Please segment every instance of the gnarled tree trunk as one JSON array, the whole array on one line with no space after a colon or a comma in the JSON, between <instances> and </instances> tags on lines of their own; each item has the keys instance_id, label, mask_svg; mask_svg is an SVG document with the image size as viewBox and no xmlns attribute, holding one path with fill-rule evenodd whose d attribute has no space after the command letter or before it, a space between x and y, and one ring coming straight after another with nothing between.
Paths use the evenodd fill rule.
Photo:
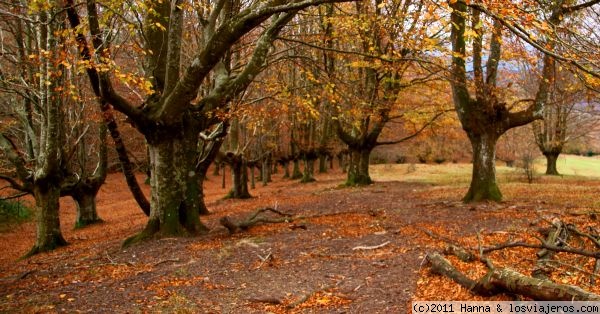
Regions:
<instances>
[{"instance_id":1,"label":"gnarled tree trunk","mask_svg":"<svg viewBox=\"0 0 600 314\"><path fill-rule=\"evenodd\" d=\"M125 245L156 235L161 236L175 236L192 235L204 233L208 230L199 220L199 208L194 202L198 201L200 194L198 180L194 167L190 167L189 160L185 157L189 149L196 151L196 146L190 147L188 141L184 140L182 135L177 135L170 132L169 136L156 136L148 141L151 176L150 181L152 193L150 218L145 228L140 234L126 240Z\"/></svg>"}]
</instances>

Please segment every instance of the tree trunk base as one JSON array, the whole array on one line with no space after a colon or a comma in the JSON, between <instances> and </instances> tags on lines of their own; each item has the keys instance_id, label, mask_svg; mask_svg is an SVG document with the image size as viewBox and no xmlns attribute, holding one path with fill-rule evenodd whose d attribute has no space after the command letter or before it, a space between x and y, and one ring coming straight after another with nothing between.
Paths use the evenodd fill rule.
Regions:
<instances>
[{"instance_id":1,"label":"tree trunk base","mask_svg":"<svg viewBox=\"0 0 600 314\"><path fill-rule=\"evenodd\" d=\"M159 220L151 219L143 230L139 233L128 238L123 242L122 247L125 248L144 241L169 237L185 237L196 236L208 233L209 229L201 223L196 226L185 226L179 223L162 224L162 229Z\"/></svg>"},{"instance_id":2,"label":"tree trunk base","mask_svg":"<svg viewBox=\"0 0 600 314\"><path fill-rule=\"evenodd\" d=\"M500 202L502 199L502 194L499 189L496 183L490 183L479 185L476 183L472 183L469 190L462 200L463 202L468 203L472 202L489 201Z\"/></svg>"},{"instance_id":3,"label":"tree trunk base","mask_svg":"<svg viewBox=\"0 0 600 314\"><path fill-rule=\"evenodd\" d=\"M370 177L371 176L357 175L348 175L348 177L344 185L348 187L359 186L366 186L374 183Z\"/></svg>"},{"instance_id":4,"label":"tree trunk base","mask_svg":"<svg viewBox=\"0 0 600 314\"><path fill-rule=\"evenodd\" d=\"M85 219L81 219L77 220L75 224L74 229L80 229L91 225L103 223L104 222L102 219L98 218L94 219L90 219L92 220Z\"/></svg>"},{"instance_id":5,"label":"tree trunk base","mask_svg":"<svg viewBox=\"0 0 600 314\"><path fill-rule=\"evenodd\" d=\"M307 177L303 176L300 182L301 183L307 183L316 182L316 179L312 177Z\"/></svg>"},{"instance_id":6,"label":"tree trunk base","mask_svg":"<svg viewBox=\"0 0 600 314\"><path fill-rule=\"evenodd\" d=\"M29 252L25 254L22 258L27 258L40 253L51 251L57 248L68 245L68 243L61 234L52 236L46 240L44 244L41 245L37 244L32 247Z\"/></svg>"}]
</instances>

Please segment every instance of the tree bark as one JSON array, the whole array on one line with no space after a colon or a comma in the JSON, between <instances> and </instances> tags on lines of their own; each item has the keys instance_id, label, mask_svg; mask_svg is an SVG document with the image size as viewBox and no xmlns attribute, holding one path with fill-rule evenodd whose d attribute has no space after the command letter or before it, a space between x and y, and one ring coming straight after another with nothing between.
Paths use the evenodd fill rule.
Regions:
<instances>
[{"instance_id":1,"label":"tree bark","mask_svg":"<svg viewBox=\"0 0 600 314\"><path fill-rule=\"evenodd\" d=\"M495 154L497 138L496 134L476 134L470 133L469 137L473 150L473 164L472 177L470 187L466 195L463 199L464 202L475 202L485 200L501 201L502 195L497 185L496 179L495 160Z\"/></svg>"},{"instance_id":2,"label":"tree bark","mask_svg":"<svg viewBox=\"0 0 600 314\"><path fill-rule=\"evenodd\" d=\"M298 179L302 178L303 176L302 172L300 170L300 162L298 158L294 158L293 161L293 167L291 179L295 180Z\"/></svg>"},{"instance_id":3,"label":"tree bark","mask_svg":"<svg viewBox=\"0 0 600 314\"><path fill-rule=\"evenodd\" d=\"M195 168L190 168L186 158L186 149L196 150L196 146L189 147L181 135L168 134L170 136L158 137L148 141L151 175L150 181L152 190L151 209L149 220L145 228L141 233L126 240L124 245L128 245L153 236L177 236L194 235L204 233L208 230L199 220L198 206L192 206L199 192L198 184L191 184L192 180L198 182L195 172ZM195 198L187 199L195 194Z\"/></svg>"},{"instance_id":4,"label":"tree bark","mask_svg":"<svg viewBox=\"0 0 600 314\"><path fill-rule=\"evenodd\" d=\"M33 190L39 217L38 216L37 225L36 242L34 246L25 256L30 256L35 254L52 250L58 247L68 244L63 237L60 229L59 206L60 189L57 184L49 182L35 182Z\"/></svg>"},{"instance_id":5,"label":"tree bark","mask_svg":"<svg viewBox=\"0 0 600 314\"><path fill-rule=\"evenodd\" d=\"M319 173L327 173L327 155L324 154L320 154L319 157Z\"/></svg>"},{"instance_id":6,"label":"tree bark","mask_svg":"<svg viewBox=\"0 0 600 314\"><path fill-rule=\"evenodd\" d=\"M91 191L87 192L81 193L72 196L73 200L75 201L77 213L75 225L75 228L81 228L95 223L102 222L97 213L96 206L96 191Z\"/></svg>"},{"instance_id":7,"label":"tree bark","mask_svg":"<svg viewBox=\"0 0 600 314\"><path fill-rule=\"evenodd\" d=\"M307 183L317 181L314 177L314 167L316 160L312 158L305 157L304 160L304 166L305 164L304 170L301 181L301 183Z\"/></svg>"},{"instance_id":8,"label":"tree bark","mask_svg":"<svg viewBox=\"0 0 600 314\"><path fill-rule=\"evenodd\" d=\"M504 292L522 295L535 300L560 301L596 301L600 300L600 296L589 292L575 286L557 284L547 280L543 280L526 276L518 272L508 268L499 268L490 270L488 274L478 280L472 280L455 268L451 263L436 252L427 255L427 260L430 264L433 272L450 278L462 286L477 294L486 296L493 295Z\"/></svg>"},{"instance_id":9,"label":"tree bark","mask_svg":"<svg viewBox=\"0 0 600 314\"><path fill-rule=\"evenodd\" d=\"M240 155L234 155L227 156L231 159L230 164L232 172L233 182L232 190L229 193L227 197L237 199L245 199L253 197L249 194L248 186L248 174L247 163L244 158Z\"/></svg>"},{"instance_id":10,"label":"tree bark","mask_svg":"<svg viewBox=\"0 0 600 314\"><path fill-rule=\"evenodd\" d=\"M546 175L559 175L559 173L557 169L557 162L560 152L545 152L543 153L547 160Z\"/></svg>"},{"instance_id":11,"label":"tree bark","mask_svg":"<svg viewBox=\"0 0 600 314\"><path fill-rule=\"evenodd\" d=\"M348 163L347 177L346 186L359 186L368 185L373 183L369 173L369 166L370 154L373 149L364 148L362 149L351 149L350 155L350 159Z\"/></svg>"}]
</instances>

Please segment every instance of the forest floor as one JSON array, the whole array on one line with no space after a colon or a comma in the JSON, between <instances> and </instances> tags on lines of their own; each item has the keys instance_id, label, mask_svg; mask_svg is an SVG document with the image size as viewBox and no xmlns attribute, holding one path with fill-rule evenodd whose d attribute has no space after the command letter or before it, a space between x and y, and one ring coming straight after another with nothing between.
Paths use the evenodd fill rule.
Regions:
<instances>
[{"instance_id":1,"label":"forest floor","mask_svg":"<svg viewBox=\"0 0 600 314\"><path fill-rule=\"evenodd\" d=\"M518 239L535 242L537 230L546 226L548 220L557 217L581 227L600 228L598 219L600 182L578 177L538 177L533 184L528 184L517 170L500 170L499 180L506 200L500 203L463 204L460 199L468 187L470 165L376 165L371 168L375 184L357 188L340 187L345 176L338 169L316 176L317 181L307 184L281 179L281 173L274 175L274 181L264 188L260 183L251 192L254 197L247 200L222 200L227 191L221 188L221 178L210 176L205 188L207 204L212 214L201 219L211 230L208 235L188 238L167 238L145 242L123 249L121 245L124 239L144 228L146 218L133 201L120 174L110 175L98 198L98 211L104 222L74 231L75 211L71 199L61 200L61 221L68 246L23 260L18 259L34 244L35 224L31 222L19 224L0 234L0 312L32 312L155 313L409 313L410 302L416 300L483 300L443 277L431 274L423 260L429 252L442 250L449 240L470 248ZM247 230L231 235L218 222L224 215L239 221L261 207L275 207L280 211L304 218L290 222L257 225ZM600 294L600 285L590 284L590 262L579 259L573 261L579 267L557 268L551 278L560 283L576 284L587 290ZM515 249L495 253L489 256L501 265L510 265L528 275L535 262L535 249ZM483 267L456 262L458 268L473 276L480 276ZM512 296L498 295L494 300L510 300Z\"/></svg>"}]
</instances>

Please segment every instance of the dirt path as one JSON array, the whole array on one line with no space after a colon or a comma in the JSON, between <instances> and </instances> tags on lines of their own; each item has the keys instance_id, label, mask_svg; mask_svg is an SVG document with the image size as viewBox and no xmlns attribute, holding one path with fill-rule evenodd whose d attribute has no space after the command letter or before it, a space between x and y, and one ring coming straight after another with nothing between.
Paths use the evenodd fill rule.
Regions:
<instances>
[{"instance_id":1,"label":"dirt path","mask_svg":"<svg viewBox=\"0 0 600 314\"><path fill-rule=\"evenodd\" d=\"M491 232L526 223L505 219L507 212L515 217L523 214L512 204L467 206L458 202L458 193L451 198L438 196L441 188L418 183L384 182L361 188L337 188L343 180L343 173L318 175L316 183L306 184L283 180L252 190L254 198L249 200L220 200L226 191L220 188L220 179L213 177L207 184L207 203L213 214L202 219L212 230L209 235L193 238L156 240L126 249L120 247L122 240L144 227L145 218L130 198L120 176L114 174L102 189L99 199L99 214L106 222L81 230L70 230L75 214L70 200L64 200L61 217L69 247L21 261L15 259L33 244L34 225L30 223L16 227L14 232L0 234L0 248L4 253L0 259L0 312L77 312L110 313L163 312L216 313L314 312L337 313L403 313L415 293L424 255L441 244L424 235L423 228L452 236L471 235L484 228ZM238 220L263 206L271 206L290 214L309 217L299 222L256 226L246 232L230 235L217 221L226 215Z\"/></svg>"}]
</instances>

